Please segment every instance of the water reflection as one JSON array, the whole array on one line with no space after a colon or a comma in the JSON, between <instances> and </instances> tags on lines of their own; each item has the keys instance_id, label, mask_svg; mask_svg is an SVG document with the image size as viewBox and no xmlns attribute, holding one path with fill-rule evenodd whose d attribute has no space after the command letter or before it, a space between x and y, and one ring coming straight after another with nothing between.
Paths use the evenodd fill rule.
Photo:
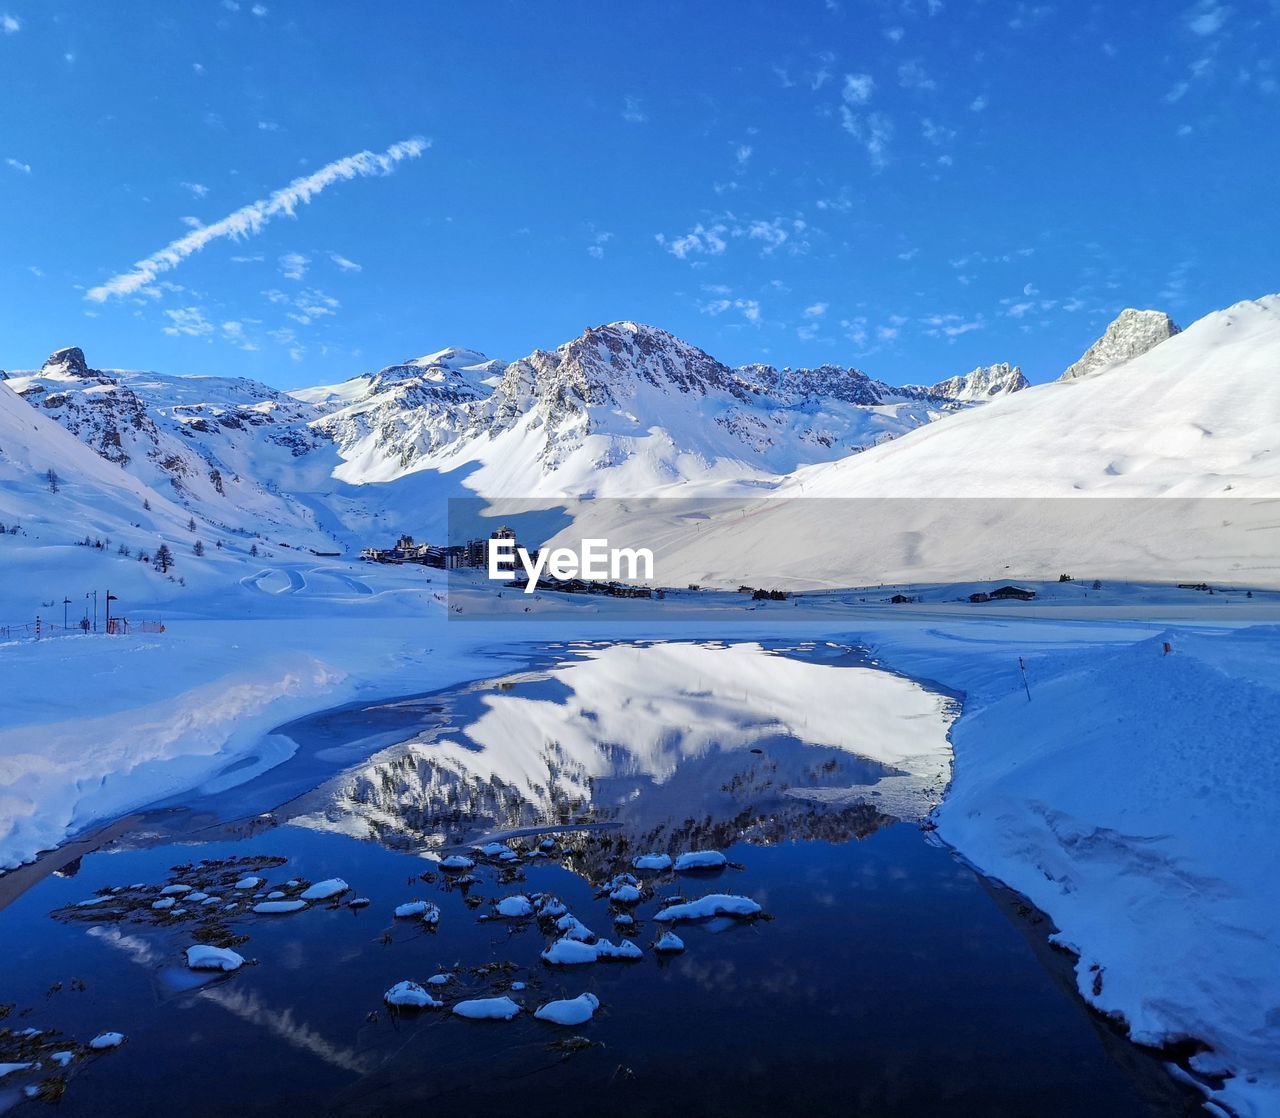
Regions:
<instances>
[{"instance_id":1,"label":"water reflection","mask_svg":"<svg viewBox=\"0 0 1280 1118\"><path fill-rule=\"evenodd\" d=\"M756 644L648 643L584 648L543 671L514 674L454 698L447 714L288 805L278 816L314 829L335 830L401 850L423 850L541 827L608 825L616 831L613 851L713 847L744 839L757 844L816 839L840 842L863 836L888 819L921 820L936 806L950 774L948 731L957 709L953 700L906 679L863 665L854 649L825 644L773 649ZM290 728L298 736L328 732L322 724Z\"/></svg>"}]
</instances>

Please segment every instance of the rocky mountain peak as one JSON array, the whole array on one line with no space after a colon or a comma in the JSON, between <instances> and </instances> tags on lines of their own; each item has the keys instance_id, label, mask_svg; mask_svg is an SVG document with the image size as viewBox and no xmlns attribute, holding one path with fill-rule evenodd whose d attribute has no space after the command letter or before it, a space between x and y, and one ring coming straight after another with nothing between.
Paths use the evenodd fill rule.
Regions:
<instances>
[{"instance_id":1,"label":"rocky mountain peak","mask_svg":"<svg viewBox=\"0 0 1280 1118\"><path fill-rule=\"evenodd\" d=\"M1070 381L1101 372L1145 353L1160 343L1180 332L1179 328L1165 312L1129 308L1123 310L1085 354L1062 374L1059 381Z\"/></svg>"},{"instance_id":2,"label":"rocky mountain peak","mask_svg":"<svg viewBox=\"0 0 1280 1118\"><path fill-rule=\"evenodd\" d=\"M928 389L930 395L957 402L974 402L987 400L1025 389L1030 386L1019 367L1004 362L984 367L979 366L967 374L946 379L935 384Z\"/></svg>"},{"instance_id":3,"label":"rocky mountain peak","mask_svg":"<svg viewBox=\"0 0 1280 1118\"><path fill-rule=\"evenodd\" d=\"M715 389L737 395L742 393L730 369L698 348L657 327L626 321L585 328L583 334L550 352L539 350L514 365L527 366L537 384L536 394L574 397L586 404L600 404L633 398L636 385L645 384L662 390L705 395Z\"/></svg>"},{"instance_id":4,"label":"rocky mountain peak","mask_svg":"<svg viewBox=\"0 0 1280 1118\"><path fill-rule=\"evenodd\" d=\"M87 378L101 376L96 371L89 369L83 350L78 347L66 347L53 352L45 362L40 375L49 376L67 376L79 378Z\"/></svg>"}]
</instances>

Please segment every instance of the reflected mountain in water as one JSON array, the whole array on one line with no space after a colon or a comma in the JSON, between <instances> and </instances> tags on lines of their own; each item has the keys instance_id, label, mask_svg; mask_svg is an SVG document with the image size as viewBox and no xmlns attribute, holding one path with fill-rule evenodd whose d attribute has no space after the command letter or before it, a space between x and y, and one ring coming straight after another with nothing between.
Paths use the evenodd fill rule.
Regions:
<instances>
[{"instance_id":1,"label":"reflected mountain in water","mask_svg":"<svg viewBox=\"0 0 1280 1118\"><path fill-rule=\"evenodd\" d=\"M650 849L671 852L743 841L768 844L788 840L848 841L895 819L920 821L936 806L950 776L949 727L959 710L953 700L902 677L865 665L855 650L842 646L767 647L753 643L647 643L579 647L546 670L506 676L452 697L426 726L277 811L278 820L375 841L393 849L427 851L520 831L608 826L614 855Z\"/></svg>"}]
</instances>

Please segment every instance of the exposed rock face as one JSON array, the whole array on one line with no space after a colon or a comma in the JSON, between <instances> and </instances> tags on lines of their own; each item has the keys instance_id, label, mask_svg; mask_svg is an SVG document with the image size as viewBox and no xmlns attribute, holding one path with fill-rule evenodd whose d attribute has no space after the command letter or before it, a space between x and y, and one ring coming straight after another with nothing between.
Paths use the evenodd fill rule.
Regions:
<instances>
[{"instance_id":1,"label":"exposed rock face","mask_svg":"<svg viewBox=\"0 0 1280 1118\"><path fill-rule=\"evenodd\" d=\"M68 376L78 378L99 378L102 374L88 368L84 353L79 347L67 347L53 352L42 367L41 376Z\"/></svg>"},{"instance_id":2,"label":"exposed rock face","mask_svg":"<svg viewBox=\"0 0 1280 1118\"><path fill-rule=\"evenodd\" d=\"M1101 372L1143 354L1179 332L1179 327L1163 311L1124 309L1108 327L1103 336L1090 347L1081 358L1066 370L1059 379L1069 381Z\"/></svg>"},{"instance_id":3,"label":"exposed rock face","mask_svg":"<svg viewBox=\"0 0 1280 1118\"><path fill-rule=\"evenodd\" d=\"M1003 363L976 368L967 375L953 377L933 385L928 391L931 395L957 402L977 402L991 399L1025 389L1030 386L1019 367Z\"/></svg>"}]
</instances>

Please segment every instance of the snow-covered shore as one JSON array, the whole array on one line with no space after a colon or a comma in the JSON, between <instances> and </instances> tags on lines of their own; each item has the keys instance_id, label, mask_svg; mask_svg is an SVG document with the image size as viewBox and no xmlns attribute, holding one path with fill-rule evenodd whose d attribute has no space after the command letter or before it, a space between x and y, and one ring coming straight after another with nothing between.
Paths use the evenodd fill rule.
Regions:
<instances>
[{"instance_id":1,"label":"snow-covered shore","mask_svg":"<svg viewBox=\"0 0 1280 1118\"><path fill-rule=\"evenodd\" d=\"M1274 728L1280 723L1280 629L1258 628L1235 632L1175 630L1121 648L1070 650L1044 656L1029 665L1031 700L1004 675L973 691L953 734L956 761L952 789L938 814L939 834L981 870L1018 890L1050 915L1060 930L1054 940L1080 955L1076 970L1080 993L1093 1007L1123 1017L1135 1042L1156 1046L1189 1038L1209 1046L1191 1065L1208 1076L1229 1075L1219 1097L1238 1114L1263 1116L1280 1107L1280 906L1275 903L1280 842L1275 823L1280 771Z\"/></svg>"}]
</instances>

